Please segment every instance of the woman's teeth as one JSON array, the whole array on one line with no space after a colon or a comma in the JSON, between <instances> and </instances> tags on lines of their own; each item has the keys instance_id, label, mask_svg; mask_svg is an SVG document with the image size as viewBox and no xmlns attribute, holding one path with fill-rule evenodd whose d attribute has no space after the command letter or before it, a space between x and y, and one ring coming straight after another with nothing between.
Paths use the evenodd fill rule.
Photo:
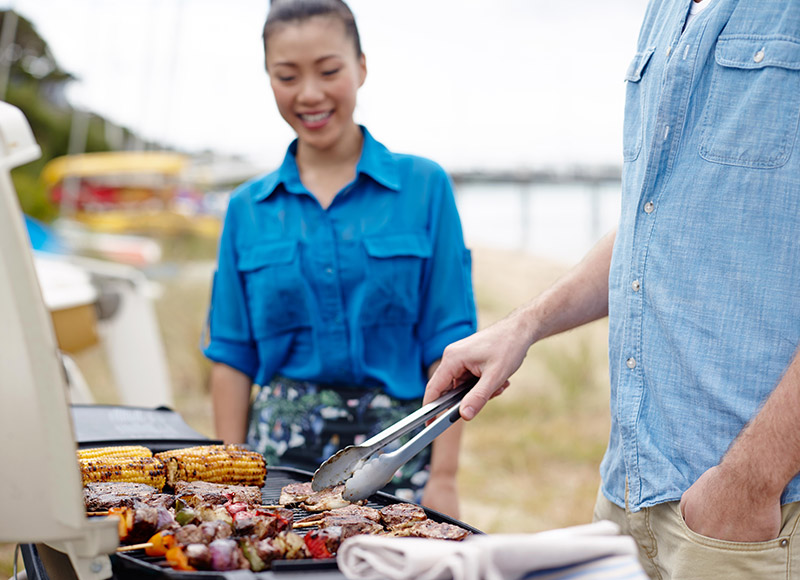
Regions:
<instances>
[{"instance_id":1,"label":"woman's teeth","mask_svg":"<svg viewBox=\"0 0 800 580\"><path fill-rule=\"evenodd\" d=\"M331 112L321 112L323 113L309 114L301 114L301 119L307 122L317 122L323 120L329 116Z\"/></svg>"}]
</instances>

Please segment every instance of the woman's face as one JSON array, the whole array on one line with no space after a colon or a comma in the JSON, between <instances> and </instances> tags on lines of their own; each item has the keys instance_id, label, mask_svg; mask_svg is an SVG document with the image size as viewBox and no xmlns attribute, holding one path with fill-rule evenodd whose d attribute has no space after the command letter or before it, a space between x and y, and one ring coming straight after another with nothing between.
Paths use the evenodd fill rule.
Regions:
<instances>
[{"instance_id":1,"label":"woman's face","mask_svg":"<svg viewBox=\"0 0 800 580\"><path fill-rule=\"evenodd\" d=\"M320 16L296 23L290 23L273 30L268 37L266 51L266 66L279 112L305 145L318 149L327 149L336 145L355 124L353 118L357 91L367 76L364 56L357 57L353 40L347 35L344 24L334 17Z\"/></svg>"}]
</instances>

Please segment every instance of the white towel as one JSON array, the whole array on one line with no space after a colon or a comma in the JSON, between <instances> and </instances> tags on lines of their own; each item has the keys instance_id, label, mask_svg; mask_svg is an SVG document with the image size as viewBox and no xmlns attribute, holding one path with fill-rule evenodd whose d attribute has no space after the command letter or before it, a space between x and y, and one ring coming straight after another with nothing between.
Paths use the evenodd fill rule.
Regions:
<instances>
[{"instance_id":1,"label":"white towel","mask_svg":"<svg viewBox=\"0 0 800 580\"><path fill-rule=\"evenodd\" d=\"M415 538L403 538L365 535L353 536L342 543L337 556L337 563L342 573L351 580L515 580L527 576L532 579L555 580L568 577L583 580L647 580L646 575L638 562L636 546L632 538L620 535L618 525L605 521L586 525L548 531L535 534L499 534L473 535L460 542Z\"/></svg>"}]
</instances>

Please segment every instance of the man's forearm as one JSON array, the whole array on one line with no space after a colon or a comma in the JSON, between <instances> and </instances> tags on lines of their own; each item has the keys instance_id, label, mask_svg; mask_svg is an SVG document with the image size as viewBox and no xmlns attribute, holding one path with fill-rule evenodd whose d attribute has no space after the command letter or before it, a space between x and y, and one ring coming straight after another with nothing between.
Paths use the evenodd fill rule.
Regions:
<instances>
[{"instance_id":1,"label":"man's forearm","mask_svg":"<svg viewBox=\"0 0 800 580\"><path fill-rule=\"evenodd\" d=\"M531 344L550 336L563 332L604 317L608 315L608 280L611 260L616 233L616 229L601 239L576 267L571 270L547 290L520 309L526 322Z\"/></svg>"},{"instance_id":2,"label":"man's forearm","mask_svg":"<svg viewBox=\"0 0 800 580\"><path fill-rule=\"evenodd\" d=\"M753 486L752 493L768 497L779 498L787 484L800 470L800 378L800 348L780 381L759 412L742 431L726 454L721 464L721 469L734 471Z\"/></svg>"},{"instance_id":3,"label":"man's forearm","mask_svg":"<svg viewBox=\"0 0 800 580\"><path fill-rule=\"evenodd\" d=\"M800 423L800 353L796 355L777 386L752 421L743 429L719 464L707 470L681 497L681 510L687 526L699 534L723 540L742 542L760 542L776 538L781 528L781 496L787 484L800 470L800 435L796 426Z\"/></svg>"},{"instance_id":4,"label":"man's forearm","mask_svg":"<svg viewBox=\"0 0 800 580\"><path fill-rule=\"evenodd\" d=\"M212 366L210 385L216 435L226 443L244 443L246 439L251 387L252 383L249 377L237 370L222 364L217 363Z\"/></svg>"}]
</instances>

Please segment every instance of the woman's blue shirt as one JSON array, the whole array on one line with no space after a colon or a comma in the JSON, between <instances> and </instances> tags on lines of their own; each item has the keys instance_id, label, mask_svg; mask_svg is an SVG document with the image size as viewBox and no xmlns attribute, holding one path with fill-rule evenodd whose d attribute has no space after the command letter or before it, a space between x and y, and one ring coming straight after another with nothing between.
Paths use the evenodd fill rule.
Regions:
<instances>
[{"instance_id":1,"label":"woman's blue shirt","mask_svg":"<svg viewBox=\"0 0 800 580\"><path fill-rule=\"evenodd\" d=\"M296 141L290 146L281 166L274 172L241 185L232 196L224 223L209 313L208 342L203 351L208 358L239 370L263 386L275 375L336 385L381 386L392 396L402 399L420 398L424 392L427 368L440 357L448 344L472 334L476 328L470 254L465 247L450 180L441 166L421 157L393 153L375 140L363 126L364 143L355 178L325 210L302 184L295 159Z\"/></svg>"}]
</instances>

